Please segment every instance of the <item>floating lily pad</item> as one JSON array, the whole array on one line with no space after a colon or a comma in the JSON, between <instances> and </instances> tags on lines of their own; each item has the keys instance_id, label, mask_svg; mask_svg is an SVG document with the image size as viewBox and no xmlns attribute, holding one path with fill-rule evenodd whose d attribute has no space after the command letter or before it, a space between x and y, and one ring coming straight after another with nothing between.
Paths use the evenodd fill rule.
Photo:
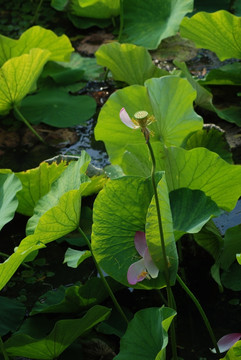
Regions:
<instances>
[{"instance_id":1,"label":"floating lily pad","mask_svg":"<svg viewBox=\"0 0 241 360\"><path fill-rule=\"evenodd\" d=\"M49 125L61 128L68 127L72 127L84 123L95 114L96 108L96 101L91 97L86 95L78 96L74 96L62 90L56 89L47 89L25 98L22 102L21 107L21 112L32 124L45 123Z\"/></svg>"},{"instance_id":2,"label":"floating lily pad","mask_svg":"<svg viewBox=\"0 0 241 360\"><path fill-rule=\"evenodd\" d=\"M124 0L124 26L122 42L131 43L151 49L156 49L160 43L161 40L174 35L178 32L180 23L185 15L193 10L193 0L165 0L165 2L162 0L138 0L138 7L136 1L137 0Z\"/></svg>"},{"instance_id":3,"label":"floating lily pad","mask_svg":"<svg viewBox=\"0 0 241 360\"><path fill-rule=\"evenodd\" d=\"M214 13L199 12L189 19L186 16L183 20L180 27L180 33L182 37L192 40L198 48L204 48L215 52L221 61L231 58L241 58L241 48L240 41L241 33L240 18L224 10L221 10Z\"/></svg>"}]
</instances>

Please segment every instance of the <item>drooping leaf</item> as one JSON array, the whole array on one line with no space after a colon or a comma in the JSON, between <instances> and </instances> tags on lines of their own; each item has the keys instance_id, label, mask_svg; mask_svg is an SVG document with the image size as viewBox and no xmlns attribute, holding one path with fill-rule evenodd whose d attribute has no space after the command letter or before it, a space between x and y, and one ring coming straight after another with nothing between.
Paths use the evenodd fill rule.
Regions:
<instances>
[{"instance_id":1,"label":"drooping leaf","mask_svg":"<svg viewBox=\"0 0 241 360\"><path fill-rule=\"evenodd\" d=\"M41 122L53 126L61 128L68 127L72 127L84 123L94 115L96 110L96 101L91 97L86 95L78 96L72 96L67 92L57 88L43 90L33 95L27 97L22 101L21 108L21 112L31 123L36 124Z\"/></svg>"},{"instance_id":2,"label":"drooping leaf","mask_svg":"<svg viewBox=\"0 0 241 360\"><path fill-rule=\"evenodd\" d=\"M18 177L22 184L22 190L18 192L17 197L19 203L17 211L25 215L29 216L33 216L33 210L38 200L43 196L49 192L51 185L59 176L64 170L66 166L66 162L63 161L58 164L54 161L51 165L46 162L43 162L36 168L25 171L19 172L15 174Z\"/></svg>"},{"instance_id":3,"label":"drooping leaf","mask_svg":"<svg viewBox=\"0 0 241 360\"><path fill-rule=\"evenodd\" d=\"M178 31L180 23L184 16L193 9L193 0L167 0L164 2L161 0L149 0L148 2L144 0L138 0L138 7L135 0L124 0L124 23L123 40L127 43L133 43L137 45L146 47L148 49L156 49L160 43L162 39L175 35Z\"/></svg>"},{"instance_id":4,"label":"drooping leaf","mask_svg":"<svg viewBox=\"0 0 241 360\"><path fill-rule=\"evenodd\" d=\"M88 309L94 305L100 303L108 297L109 295L100 278L95 277L90 279L83 285L75 285L68 287L61 286L56 290L51 290L43 295L45 301L42 303L38 300L34 305L30 314L31 315L42 313L79 313L84 310ZM114 280L108 277L105 278L113 291L119 286L120 289L120 284L114 283Z\"/></svg>"},{"instance_id":5,"label":"drooping leaf","mask_svg":"<svg viewBox=\"0 0 241 360\"><path fill-rule=\"evenodd\" d=\"M10 38L0 35L0 66L2 66L7 60L11 58L20 56L24 54L28 54L32 49L36 48L49 51L49 60L58 61L68 61L72 52L74 50L68 37L65 35L58 37L53 31L45 29L39 26L33 26L24 32L21 36L19 40L14 40Z\"/></svg>"},{"instance_id":6,"label":"drooping leaf","mask_svg":"<svg viewBox=\"0 0 241 360\"><path fill-rule=\"evenodd\" d=\"M220 60L222 61L229 58L241 58L241 46L239 40L241 36L241 18L234 15L224 10L221 10L214 13L199 12L189 19L186 16L183 20L180 27L181 35L182 37L190 39L195 42L196 46L199 48L203 48L208 49L216 53Z\"/></svg>"},{"instance_id":7,"label":"drooping leaf","mask_svg":"<svg viewBox=\"0 0 241 360\"><path fill-rule=\"evenodd\" d=\"M117 360L129 360L133 359L138 360L143 360L147 359L149 360L164 359L163 357L159 357L161 351L166 347L168 340L167 331L176 312L172 309L163 307L164 308L149 308L138 311L130 322L125 335L121 338L120 347L120 353L114 358Z\"/></svg>"},{"instance_id":8,"label":"drooping leaf","mask_svg":"<svg viewBox=\"0 0 241 360\"><path fill-rule=\"evenodd\" d=\"M97 324L105 319L109 316L111 309L98 305L96 305L89 310L82 318L78 319L58 320L51 333L44 338L40 339L37 339L25 334L17 334L13 336L5 342L5 346L7 353L11 356L29 357L35 359L51 360L58 357L65 349L79 337L85 334Z\"/></svg>"},{"instance_id":9,"label":"drooping leaf","mask_svg":"<svg viewBox=\"0 0 241 360\"><path fill-rule=\"evenodd\" d=\"M0 296L0 316L1 320L0 325L0 336L6 335L7 333L11 331L12 332L16 331L21 324L25 315L26 309L25 305L15 299L8 298L6 297Z\"/></svg>"},{"instance_id":10,"label":"drooping leaf","mask_svg":"<svg viewBox=\"0 0 241 360\"><path fill-rule=\"evenodd\" d=\"M163 234L164 238L166 254L169 262L169 271L170 283L173 284L175 283L177 270L178 266L178 258L175 241L173 229L173 224L168 191L166 181L164 175L157 185L158 200L159 202ZM146 239L148 247L150 253L152 258L162 273L164 280L165 278L165 262L161 244L160 232L159 228L157 210L156 206L155 197L153 197L147 211L146 220Z\"/></svg>"},{"instance_id":11,"label":"drooping leaf","mask_svg":"<svg viewBox=\"0 0 241 360\"><path fill-rule=\"evenodd\" d=\"M212 216L218 216L221 212L215 202L211 200L211 198L206 196L204 192L199 190L193 190L186 188L180 188L170 192L170 201L172 213L173 222L174 230L181 231L187 233L196 233L200 231L203 226L207 223Z\"/></svg>"},{"instance_id":12,"label":"drooping leaf","mask_svg":"<svg viewBox=\"0 0 241 360\"><path fill-rule=\"evenodd\" d=\"M94 204L93 215L92 240L92 246L94 254L101 268L109 275L119 282L128 285L127 278L127 271L130 265L140 258L134 246L134 238L136 231L144 231L145 229L147 211L153 195L152 187L150 178L133 177L125 176L124 177L115 179L107 183L103 190L101 190L96 199ZM157 279L145 280L133 287L150 289L165 286L165 282L161 273ZM161 174L158 174L158 182Z\"/></svg>"},{"instance_id":13,"label":"drooping leaf","mask_svg":"<svg viewBox=\"0 0 241 360\"><path fill-rule=\"evenodd\" d=\"M202 128L202 119L193 111L193 101L196 95L195 91L186 79L181 79L176 76L165 76L158 79L151 79L146 81L144 86L134 85L115 92L108 100L101 110L95 130L96 140L103 140L112 163L121 165L124 153L130 144L139 147L144 146L147 158L148 156L148 150L144 143L144 138L139 130L133 130L124 125L120 120L119 113L123 106L131 117L138 111L145 110L151 115L155 116L156 121L149 126L154 135L151 138L152 143L156 143L162 146L162 144L180 146L186 136L191 132L198 130Z\"/></svg>"},{"instance_id":14,"label":"drooping leaf","mask_svg":"<svg viewBox=\"0 0 241 360\"><path fill-rule=\"evenodd\" d=\"M194 133L190 135L185 144L185 149L189 150L198 147L204 147L212 151L217 153L220 157L226 161L231 164L233 163L231 150L224 133L214 126L210 128L205 128Z\"/></svg>"},{"instance_id":15,"label":"drooping leaf","mask_svg":"<svg viewBox=\"0 0 241 360\"><path fill-rule=\"evenodd\" d=\"M208 73L205 78L198 81L200 85L241 85L241 63L239 62L235 62L235 63L223 65L217 69L213 69L209 72Z\"/></svg>"},{"instance_id":16,"label":"drooping leaf","mask_svg":"<svg viewBox=\"0 0 241 360\"><path fill-rule=\"evenodd\" d=\"M147 50L143 47L130 44L120 44L117 42L112 42L114 43L105 44L100 47L95 54L98 64L103 66L109 68L115 80L123 81L130 85L144 85L145 80L155 77L160 77L168 74L168 72L156 67L153 63L150 55Z\"/></svg>"},{"instance_id":17,"label":"drooping leaf","mask_svg":"<svg viewBox=\"0 0 241 360\"><path fill-rule=\"evenodd\" d=\"M60 176L53 184L49 192L39 200L34 210L34 215L29 219L26 230L28 235L35 233L38 226L45 228L45 220L43 220L44 216L48 213L48 221L53 221L60 225L61 221L64 229L64 223L69 223L70 227L73 227L73 222L77 221L78 225L78 214L80 214L80 209L76 209L77 213L73 212L73 209L77 206L80 201L80 198L72 203L68 202L65 204L68 198L72 198L76 192L77 195L82 184L85 186L80 190L82 192L90 180L85 174L91 157L84 151L83 151L78 161L72 161ZM72 214L74 221L71 221L71 214ZM59 218L57 215L57 210L59 213ZM68 210L71 212L68 214ZM37 232L41 232L41 228L40 230ZM62 208L63 205L65 209ZM66 235L68 232L65 232Z\"/></svg>"},{"instance_id":18,"label":"drooping leaf","mask_svg":"<svg viewBox=\"0 0 241 360\"><path fill-rule=\"evenodd\" d=\"M10 173L11 174L0 174L0 231L6 223L13 219L16 210L18 206L18 201L16 195L22 188L21 182L18 179L14 174Z\"/></svg>"},{"instance_id":19,"label":"drooping leaf","mask_svg":"<svg viewBox=\"0 0 241 360\"><path fill-rule=\"evenodd\" d=\"M73 249L72 248L68 248L65 254L64 262L62 263L67 263L68 266L73 268L77 268L84 260L90 257L91 257L91 252L87 250L82 251Z\"/></svg>"},{"instance_id":20,"label":"drooping leaf","mask_svg":"<svg viewBox=\"0 0 241 360\"><path fill-rule=\"evenodd\" d=\"M36 49L32 49L29 54L25 54L18 57L13 58L7 61L0 69L0 114L4 115L8 113L13 107L18 105L21 101L30 91L35 84L41 72L43 67L49 58L50 52L46 50Z\"/></svg>"},{"instance_id":21,"label":"drooping leaf","mask_svg":"<svg viewBox=\"0 0 241 360\"><path fill-rule=\"evenodd\" d=\"M71 0L70 5L70 12L78 16L93 18L102 19L107 19L114 16L117 16L119 13L120 0Z\"/></svg>"}]
</instances>

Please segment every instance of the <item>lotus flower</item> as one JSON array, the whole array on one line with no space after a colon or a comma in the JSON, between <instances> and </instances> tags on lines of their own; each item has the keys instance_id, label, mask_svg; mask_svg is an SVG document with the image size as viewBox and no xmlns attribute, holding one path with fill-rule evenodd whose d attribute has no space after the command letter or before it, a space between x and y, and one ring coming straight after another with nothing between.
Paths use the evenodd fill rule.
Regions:
<instances>
[{"instance_id":1,"label":"lotus flower","mask_svg":"<svg viewBox=\"0 0 241 360\"><path fill-rule=\"evenodd\" d=\"M158 276L159 270L153 261L150 254L148 249L146 240L145 233L140 231L137 231L135 235L134 241L136 250L140 254L142 258L131 265L130 266L127 273L127 279L129 283L129 284L134 285L139 282L145 279L146 278L155 278Z\"/></svg>"},{"instance_id":2,"label":"lotus flower","mask_svg":"<svg viewBox=\"0 0 241 360\"><path fill-rule=\"evenodd\" d=\"M139 128L141 126L139 126L132 121L132 120L125 109L126 108L122 108L120 111L120 118L123 123L130 128L135 129Z\"/></svg>"},{"instance_id":3,"label":"lotus flower","mask_svg":"<svg viewBox=\"0 0 241 360\"><path fill-rule=\"evenodd\" d=\"M232 333L227 335L226 335L221 338L217 343L220 353L222 353L230 349L241 337L241 333ZM212 352L215 353L216 353L216 351L215 349L211 349Z\"/></svg>"}]
</instances>

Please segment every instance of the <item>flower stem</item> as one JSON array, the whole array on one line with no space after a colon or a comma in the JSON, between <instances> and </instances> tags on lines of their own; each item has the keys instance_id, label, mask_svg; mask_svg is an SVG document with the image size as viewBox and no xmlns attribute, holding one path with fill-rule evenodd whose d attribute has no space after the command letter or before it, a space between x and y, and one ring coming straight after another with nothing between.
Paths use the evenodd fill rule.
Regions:
<instances>
[{"instance_id":1,"label":"flower stem","mask_svg":"<svg viewBox=\"0 0 241 360\"><path fill-rule=\"evenodd\" d=\"M23 115L17 107L14 107L14 110L20 118L25 124L36 136L40 141L44 143L44 140L43 139L35 130L30 124L28 121Z\"/></svg>"},{"instance_id":2,"label":"flower stem","mask_svg":"<svg viewBox=\"0 0 241 360\"><path fill-rule=\"evenodd\" d=\"M171 308L175 308L175 303L170 283L170 279L169 272L168 263L165 246L164 235L162 224L161 214L158 196L155 177L155 173L156 165L154 153L148 137L145 133L143 133L146 140L146 143L148 147L151 158L152 164L151 177L154 195L156 208L157 212L158 223L160 236L162 252L164 260L164 268L166 284L167 294L168 306ZM171 341L173 360L178 360L177 353L175 326L173 321L170 327L171 337Z\"/></svg>"},{"instance_id":3,"label":"flower stem","mask_svg":"<svg viewBox=\"0 0 241 360\"><path fill-rule=\"evenodd\" d=\"M114 294L105 278L101 269L93 253L92 249L91 244L88 238L80 227L77 228L77 229L84 238L88 246L92 256L94 262L98 272L99 273L102 280L106 289L110 296L117 310L120 314L124 320L127 324L129 323L127 318L125 314L119 304Z\"/></svg>"},{"instance_id":4,"label":"flower stem","mask_svg":"<svg viewBox=\"0 0 241 360\"><path fill-rule=\"evenodd\" d=\"M124 13L123 6L123 0L120 0L120 25L119 29L118 42L120 42L122 36L124 21L123 17Z\"/></svg>"},{"instance_id":5,"label":"flower stem","mask_svg":"<svg viewBox=\"0 0 241 360\"><path fill-rule=\"evenodd\" d=\"M4 359L5 360L9 360L8 354L7 353L3 342L1 336L0 338L0 349L3 355Z\"/></svg>"},{"instance_id":6,"label":"flower stem","mask_svg":"<svg viewBox=\"0 0 241 360\"><path fill-rule=\"evenodd\" d=\"M177 280L181 286L191 299L193 301L202 317L213 344L215 348L217 354L220 355L220 352L217 343L216 339L209 321L200 303L196 297L187 286L183 281L177 273Z\"/></svg>"}]
</instances>

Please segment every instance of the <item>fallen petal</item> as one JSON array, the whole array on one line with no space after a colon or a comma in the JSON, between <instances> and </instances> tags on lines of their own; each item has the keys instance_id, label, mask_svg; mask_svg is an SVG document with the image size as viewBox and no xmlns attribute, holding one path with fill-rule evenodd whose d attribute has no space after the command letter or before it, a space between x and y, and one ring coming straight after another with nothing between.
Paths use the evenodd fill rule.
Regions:
<instances>
[{"instance_id":1,"label":"fallen petal","mask_svg":"<svg viewBox=\"0 0 241 360\"><path fill-rule=\"evenodd\" d=\"M134 241L136 250L137 250L139 254L143 257L144 257L145 250L147 249L147 245L146 240L145 233L141 231L137 231L135 235Z\"/></svg>"},{"instance_id":2,"label":"fallen petal","mask_svg":"<svg viewBox=\"0 0 241 360\"><path fill-rule=\"evenodd\" d=\"M120 111L120 118L123 123L130 128L135 129L137 128L135 124L132 121L130 117L126 111L125 108L122 108Z\"/></svg>"},{"instance_id":3,"label":"fallen petal","mask_svg":"<svg viewBox=\"0 0 241 360\"><path fill-rule=\"evenodd\" d=\"M142 259L136 262L131 265L130 266L127 273L127 279L129 284L134 285L138 282L139 282L145 279L148 274L145 267L144 263L144 259Z\"/></svg>"},{"instance_id":4,"label":"fallen petal","mask_svg":"<svg viewBox=\"0 0 241 360\"><path fill-rule=\"evenodd\" d=\"M222 353L230 349L241 337L241 333L232 333L227 335L226 335L221 338L217 343L220 353ZM211 349L212 352L215 353L216 353L216 351L215 349Z\"/></svg>"},{"instance_id":5,"label":"fallen petal","mask_svg":"<svg viewBox=\"0 0 241 360\"><path fill-rule=\"evenodd\" d=\"M158 276L159 270L153 261L149 252L148 248L146 248L144 255L144 263L149 275L152 277L150 278L157 278Z\"/></svg>"}]
</instances>

